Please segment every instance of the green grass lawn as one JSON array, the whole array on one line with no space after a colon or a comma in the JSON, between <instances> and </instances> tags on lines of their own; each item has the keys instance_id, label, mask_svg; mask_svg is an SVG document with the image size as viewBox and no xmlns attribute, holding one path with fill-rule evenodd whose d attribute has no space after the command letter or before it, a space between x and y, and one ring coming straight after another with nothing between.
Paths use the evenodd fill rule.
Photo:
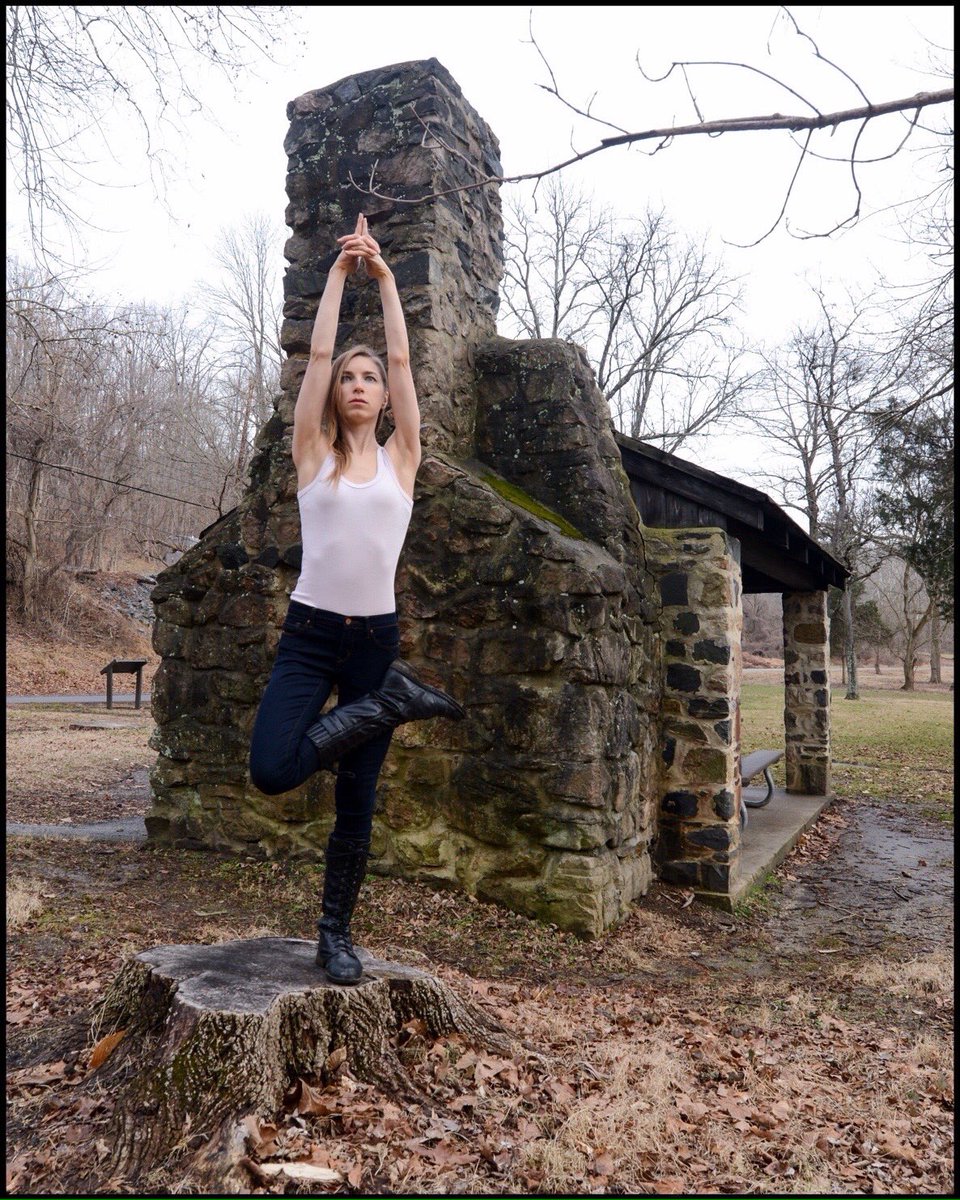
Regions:
<instances>
[{"instance_id":1,"label":"green grass lawn","mask_svg":"<svg viewBox=\"0 0 960 1200\"><path fill-rule=\"evenodd\" d=\"M831 703L831 734L834 792L844 798L866 797L919 806L926 815L953 821L953 694L945 692L904 693L896 690L864 690L859 701L846 701L841 690L834 688ZM741 699L741 740L744 754L758 748L783 748L783 686L778 684L745 683ZM783 761L774 768L774 781L781 787L785 781Z\"/></svg>"}]
</instances>

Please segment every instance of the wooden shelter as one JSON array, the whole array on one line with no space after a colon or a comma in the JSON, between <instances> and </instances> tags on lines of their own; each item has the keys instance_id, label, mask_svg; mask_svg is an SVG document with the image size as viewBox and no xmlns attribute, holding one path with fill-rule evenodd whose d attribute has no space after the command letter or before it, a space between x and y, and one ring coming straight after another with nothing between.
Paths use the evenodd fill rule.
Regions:
<instances>
[{"instance_id":1,"label":"wooden shelter","mask_svg":"<svg viewBox=\"0 0 960 1200\"><path fill-rule=\"evenodd\" d=\"M658 826L659 874L726 905L740 891L743 832L740 723L742 594L778 591L783 596L786 792L813 798L830 795L829 639L827 589L843 586L849 572L764 493L617 432L615 437L644 529L648 567L659 581L662 670L661 737L663 768Z\"/></svg>"}]
</instances>

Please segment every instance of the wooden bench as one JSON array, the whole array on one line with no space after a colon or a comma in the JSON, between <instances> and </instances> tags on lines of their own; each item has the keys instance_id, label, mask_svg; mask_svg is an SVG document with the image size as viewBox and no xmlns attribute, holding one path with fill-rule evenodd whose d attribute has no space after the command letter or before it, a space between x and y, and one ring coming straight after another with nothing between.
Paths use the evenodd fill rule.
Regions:
<instances>
[{"instance_id":1,"label":"wooden bench","mask_svg":"<svg viewBox=\"0 0 960 1200\"><path fill-rule=\"evenodd\" d=\"M112 708L113 696L113 673L136 673L135 709L141 708L142 690L142 671L148 660L112 660L99 672L106 675L106 702L108 710Z\"/></svg>"},{"instance_id":2,"label":"wooden bench","mask_svg":"<svg viewBox=\"0 0 960 1200\"><path fill-rule=\"evenodd\" d=\"M783 757L783 750L759 750L741 758L741 783L744 788L756 777L762 774L767 785L766 795L760 800L749 800L742 796L740 819L741 828L745 827L747 822L746 808L761 808L766 806L772 798L774 786L770 768Z\"/></svg>"}]
</instances>

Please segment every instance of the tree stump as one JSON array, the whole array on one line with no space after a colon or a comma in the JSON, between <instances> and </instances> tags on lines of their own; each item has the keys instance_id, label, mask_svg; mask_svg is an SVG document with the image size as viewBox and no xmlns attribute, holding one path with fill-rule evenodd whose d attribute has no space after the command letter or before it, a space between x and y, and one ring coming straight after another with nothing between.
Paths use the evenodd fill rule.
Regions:
<instances>
[{"instance_id":1,"label":"tree stump","mask_svg":"<svg viewBox=\"0 0 960 1200\"><path fill-rule=\"evenodd\" d=\"M97 1035L126 1031L114 1051L96 1075L116 1093L112 1165L119 1175L133 1181L177 1157L181 1173L187 1165L180 1156L191 1153L194 1174L225 1191L240 1190L244 1181L236 1167L245 1152L243 1116L275 1114L295 1078L321 1078L330 1054L341 1049L355 1077L407 1096L415 1089L390 1044L390 1036L413 1017L422 1020L430 1037L458 1032L471 1042L509 1053L517 1044L506 1030L435 977L406 965L380 961L358 948L364 975L357 986L332 985L315 962L316 943L291 938L261 938L210 945L158 946L129 958L109 988L98 1022Z\"/></svg>"}]
</instances>

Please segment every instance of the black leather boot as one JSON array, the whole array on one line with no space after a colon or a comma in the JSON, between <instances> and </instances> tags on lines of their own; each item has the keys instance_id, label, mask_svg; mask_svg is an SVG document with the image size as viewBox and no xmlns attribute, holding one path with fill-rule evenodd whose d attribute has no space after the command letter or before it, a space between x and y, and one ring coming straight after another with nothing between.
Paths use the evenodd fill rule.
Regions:
<instances>
[{"instance_id":1,"label":"black leather boot","mask_svg":"<svg viewBox=\"0 0 960 1200\"><path fill-rule=\"evenodd\" d=\"M327 845L322 910L323 914L318 923L319 938L316 959L317 965L322 966L333 983L351 985L360 982L362 967L351 940L349 926L364 876L369 853L369 842L344 839L331 834Z\"/></svg>"},{"instance_id":2,"label":"black leather boot","mask_svg":"<svg viewBox=\"0 0 960 1200\"><path fill-rule=\"evenodd\" d=\"M410 721L438 717L459 720L465 717L464 709L445 692L421 681L407 663L397 660L392 663L379 687L352 703L334 707L305 733L320 752L320 769L328 768L347 752L389 729Z\"/></svg>"}]
</instances>

